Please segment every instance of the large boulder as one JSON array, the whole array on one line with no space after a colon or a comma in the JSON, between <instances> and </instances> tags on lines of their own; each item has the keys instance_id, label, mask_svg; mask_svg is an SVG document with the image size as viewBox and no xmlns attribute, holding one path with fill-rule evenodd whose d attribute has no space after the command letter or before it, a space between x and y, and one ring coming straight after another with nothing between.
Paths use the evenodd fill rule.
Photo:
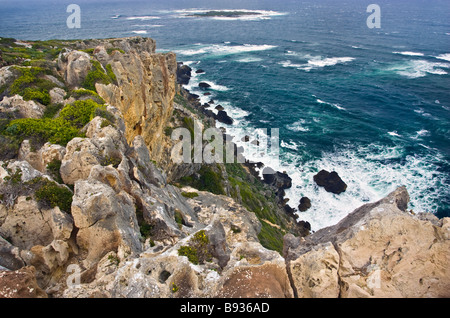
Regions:
<instances>
[{"instance_id":1,"label":"large boulder","mask_svg":"<svg viewBox=\"0 0 450 318\"><path fill-rule=\"evenodd\" d=\"M314 176L314 180L319 186L324 187L327 192L331 192L335 194L339 194L346 191L347 187L346 183L343 181L337 173L333 171L331 173L325 170L321 170L319 173Z\"/></svg>"},{"instance_id":2,"label":"large boulder","mask_svg":"<svg viewBox=\"0 0 450 318\"><path fill-rule=\"evenodd\" d=\"M58 67L65 81L68 85L72 87L81 86L82 83L91 69L92 67L90 54L80 51L71 51L63 50L60 54L58 58Z\"/></svg>"},{"instance_id":3,"label":"large boulder","mask_svg":"<svg viewBox=\"0 0 450 318\"><path fill-rule=\"evenodd\" d=\"M311 208L311 200L307 197L303 197L300 199L300 203L298 207L298 208L300 212L304 212Z\"/></svg>"},{"instance_id":4,"label":"large boulder","mask_svg":"<svg viewBox=\"0 0 450 318\"><path fill-rule=\"evenodd\" d=\"M439 297L450 297L450 289L450 218L439 219L429 214L412 214L405 211L409 201L409 196L405 188L401 187L380 201L362 206L335 225L318 231L302 239L295 238L288 234L285 239L284 255L287 261L296 294L300 297L378 297L382 298Z\"/></svg>"}]
</instances>

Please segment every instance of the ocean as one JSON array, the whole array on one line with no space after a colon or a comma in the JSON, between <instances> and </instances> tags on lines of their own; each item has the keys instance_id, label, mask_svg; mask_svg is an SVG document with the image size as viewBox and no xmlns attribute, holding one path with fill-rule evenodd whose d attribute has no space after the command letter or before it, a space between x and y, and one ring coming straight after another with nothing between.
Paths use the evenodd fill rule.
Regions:
<instances>
[{"instance_id":1,"label":"ocean","mask_svg":"<svg viewBox=\"0 0 450 318\"><path fill-rule=\"evenodd\" d=\"M239 140L246 134L252 136L262 129L279 128L280 160L266 155L261 161L277 170L287 172L293 180L293 186L286 193L290 206L297 207L302 196L311 198L312 206L307 212L298 212L300 219L310 222L313 230L335 224L347 214L363 204L380 199L401 185L406 185L411 197L410 208L417 212L429 212L441 217L450 216L450 3L446 0L379 1L375 0L262 1L252 0L228 1L190 1L186 0L166 1L0 1L0 37L12 37L24 40L73 39L124 37L137 35L156 39L158 52L176 51L179 60L193 68L195 74L186 88L200 95L203 102L214 101L213 107L220 104L235 121L233 127L243 128L243 133L234 139L238 144L249 145ZM314 183L313 176L322 169L337 172L348 185L347 191L338 195L329 193ZM80 28L67 28L66 21L69 15L66 10L70 3L78 4L81 10ZM258 14L231 17L195 16L213 10L247 10ZM375 1L380 9L380 28L369 28L366 22L371 13L366 8ZM201 82L209 82L211 95L205 97L197 85ZM196 74L200 68L206 72Z\"/></svg>"}]
</instances>

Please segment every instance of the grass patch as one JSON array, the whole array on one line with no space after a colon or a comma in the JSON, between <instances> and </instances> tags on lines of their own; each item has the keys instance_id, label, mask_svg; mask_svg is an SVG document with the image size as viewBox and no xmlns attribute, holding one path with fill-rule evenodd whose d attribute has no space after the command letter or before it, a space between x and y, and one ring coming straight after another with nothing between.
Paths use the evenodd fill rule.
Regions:
<instances>
[{"instance_id":1,"label":"grass patch","mask_svg":"<svg viewBox=\"0 0 450 318\"><path fill-rule=\"evenodd\" d=\"M192 199L199 196L197 192L183 192L181 193L183 197L184 195L184 197Z\"/></svg>"},{"instance_id":2,"label":"grass patch","mask_svg":"<svg viewBox=\"0 0 450 318\"><path fill-rule=\"evenodd\" d=\"M187 246L181 246L178 250L178 256L186 256L190 262L197 265L200 264L204 264L206 261L209 262L212 260L212 256L210 252L209 239L204 230L201 230L193 235L189 242Z\"/></svg>"},{"instance_id":3,"label":"grass patch","mask_svg":"<svg viewBox=\"0 0 450 318\"><path fill-rule=\"evenodd\" d=\"M65 187L61 186L56 183L43 178L39 178L38 182L41 184L35 193L36 200L47 207L53 208L57 206L63 211L69 213L71 212L71 206L72 202L73 194L70 190Z\"/></svg>"},{"instance_id":4,"label":"grass patch","mask_svg":"<svg viewBox=\"0 0 450 318\"><path fill-rule=\"evenodd\" d=\"M38 102L44 105L49 105L51 101L49 91L57 85L50 81L45 79L41 78L41 76L45 75L47 71L45 69L38 67L25 68L21 67L15 67L14 69L20 72L20 76L13 82L10 88L10 94L13 95L17 94L22 96L26 101L33 100Z\"/></svg>"}]
</instances>

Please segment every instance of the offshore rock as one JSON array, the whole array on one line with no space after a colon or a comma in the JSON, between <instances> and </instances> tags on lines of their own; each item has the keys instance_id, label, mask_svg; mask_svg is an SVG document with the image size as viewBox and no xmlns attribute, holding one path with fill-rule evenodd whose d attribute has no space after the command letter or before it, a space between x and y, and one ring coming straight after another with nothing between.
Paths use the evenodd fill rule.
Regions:
<instances>
[{"instance_id":1,"label":"offshore rock","mask_svg":"<svg viewBox=\"0 0 450 318\"><path fill-rule=\"evenodd\" d=\"M331 192L335 194L339 194L346 191L347 187L347 185L342 180L337 173L333 171L331 173L325 170L321 170L319 173L314 176L314 180L319 186L324 187L327 192Z\"/></svg>"}]
</instances>

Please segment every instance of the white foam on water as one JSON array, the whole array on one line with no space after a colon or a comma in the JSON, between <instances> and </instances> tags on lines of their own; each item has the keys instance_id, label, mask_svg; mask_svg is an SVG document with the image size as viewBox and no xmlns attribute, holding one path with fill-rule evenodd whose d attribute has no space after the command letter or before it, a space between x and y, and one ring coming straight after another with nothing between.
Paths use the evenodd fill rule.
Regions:
<instances>
[{"instance_id":1,"label":"white foam on water","mask_svg":"<svg viewBox=\"0 0 450 318\"><path fill-rule=\"evenodd\" d=\"M393 54L397 54L409 56L424 56L424 54L419 52L412 52L408 51L405 51L401 52L392 52Z\"/></svg>"},{"instance_id":2,"label":"white foam on water","mask_svg":"<svg viewBox=\"0 0 450 318\"><path fill-rule=\"evenodd\" d=\"M440 54L442 55L435 56L435 58L443 60L450 61L450 53L446 53L444 54Z\"/></svg>"},{"instance_id":3,"label":"white foam on water","mask_svg":"<svg viewBox=\"0 0 450 318\"><path fill-rule=\"evenodd\" d=\"M151 20L160 19L160 17L156 16L135 16L133 17L127 17L126 20L142 20L140 21Z\"/></svg>"},{"instance_id":4,"label":"white foam on water","mask_svg":"<svg viewBox=\"0 0 450 318\"><path fill-rule=\"evenodd\" d=\"M401 137L400 133L399 135L397 131L392 131L387 133L390 134L388 135L395 137Z\"/></svg>"},{"instance_id":5,"label":"white foam on water","mask_svg":"<svg viewBox=\"0 0 450 318\"><path fill-rule=\"evenodd\" d=\"M404 63L397 65L392 66L387 69L388 71L392 71L400 75L411 79L423 77L427 76L427 74L440 75L444 75L448 74L446 70L443 70L450 68L450 63L432 62L424 60L411 60Z\"/></svg>"},{"instance_id":6,"label":"white foam on water","mask_svg":"<svg viewBox=\"0 0 450 318\"><path fill-rule=\"evenodd\" d=\"M287 203L292 207L297 208L301 197L306 196L312 200L312 208L305 212L298 212L300 219L310 223L314 231L335 224L351 212L366 203L377 201L400 186L406 185L411 198L410 208L417 212L437 212L440 193L448 193L450 189L443 189L443 182L446 177L444 173L439 172L434 164L435 160L441 160L432 154L423 157L415 156L407 156L402 164L389 162L385 160L401 158L403 149L399 147L386 148L380 145L371 145L355 149L344 149L330 153L324 153L321 159L304 163L296 162L295 155L291 154L292 163L282 166L273 168L278 171L286 171L292 179L293 185L291 189L286 190L286 197L291 200ZM317 186L313 180L313 176L321 169L337 172L348 186L347 191L338 195L326 192L322 187ZM270 159L267 165L270 165Z\"/></svg>"},{"instance_id":7,"label":"white foam on water","mask_svg":"<svg viewBox=\"0 0 450 318\"><path fill-rule=\"evenodd\" d=\"M329 103L319 99L318 99L315 101L321 104L324 104L332 106L340 110L346 110L346 109L338 104L334 103Z\"/></svg>"},{"instance_id":8,"label":"white foam on water","mask_svg":"<svg viewBox=\"0 0 450 318\"><path fill-rule=\"evenodd\" d=\"M292 131L297 132L308 132L309 130L309 128L304 126L306 124L306 120L302 119L301 119L289 125L286 125L286 128Z\"/></svg>"},{"instance_id":9,"label":"white foam on water","mask_svg":"<svg viewBox=\"0 0 450 318\"><path fill-rule=\"evenodd\" d=\"M199 9L194 8L190 9L177 10L173 11L175 13L174 17L179 18L201 18L217 20L222 21L234 21L238 20L245 21L249 21L268 20L276 16L281 16L289 14L285 12L274 11L270 10L259 10L237 9L223 9L219 10L205 9ZM225 12L236 12L249 13L233 17L219 16L193 16L196 14L204 14L212 11ZM258 14L251 14L256 13Z\"/></svg>"},{"instance_id":10,"label":"white foam on water","mask_svg":"<svg viewBox=\"0 0 450 318\"><path fill-rule=\"evenodd\" d=\"M262 60L261 58L253 57L249 57L245 58L238 59L235 61L242 63L246 63L261 62Z\"/></svg>"},{"instance_id":11,"label":"white foam on water","mask_svg":"<svg viewBox=\"0 0 450 318\"><path fill-rule=\"evenodd\" d=\"M343 64L354 61L356 59L353 57L333 57L329 58L320 56L311 56L307 54L304 54L291 51L287 51L286 55L296 56L303 59L307 59L307 63L300 64L298 63L294 63L290 60L284 61L278 63L284 67L289 67L296 68L300 70L309 71L314 69L318 69L326 67L334 66L338 64Z\"/></svg>"},{"instance_id":12,"label":"white foam on water","mask_svg":"<svg viewBox=\"0 0 450 318\"><path fill-rule=\"evenodd\" d=\"M134 30L130 32L133 32L131 33L140 34L147 34L147 31L145 30Z\"/></svg>"},{"instance_id":13,"label":"white foam on water","mask_svg":"<svg viewBox=\"0 0 450 318\"><path fill-rule=\"evenodd\" d=\"M223 56L237 54L252 52L270 50L275 48L278 46L262 44L264 45L258 45L246 44L240 45L218 44L207 45L203 44L196 44L194 48L182 49L174 50L174 52L181 55L188 56L206 54L216 56Z\"/></svg>"}]
</instances>

